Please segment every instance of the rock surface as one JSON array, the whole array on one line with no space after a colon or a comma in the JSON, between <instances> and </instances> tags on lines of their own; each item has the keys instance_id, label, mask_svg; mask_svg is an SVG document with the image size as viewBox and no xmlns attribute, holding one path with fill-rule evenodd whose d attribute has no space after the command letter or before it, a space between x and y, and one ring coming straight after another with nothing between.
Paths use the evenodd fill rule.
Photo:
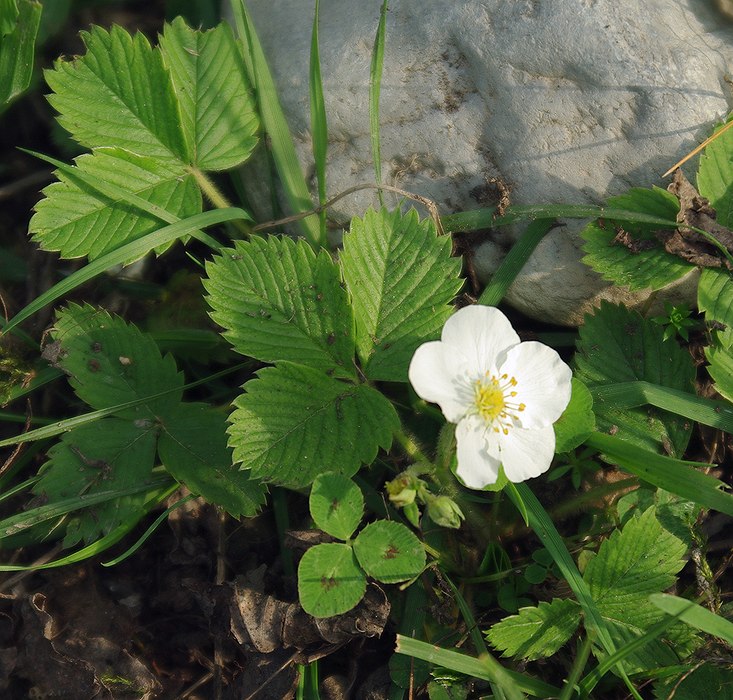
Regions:
<instances>
[{"instance_id":1,"label":"rock surface","mask_svg":"<svg viewBox=\"0 0 733 700\"><path fill-rule=\"evenodd\" d=\"M496 203L486 198L488 178L497 177L509 185L513 204L598 203L633 186L664 185L659 175L703 138L731 107L733 82L725 70L733 64L733 23L709 0L648 0L642 4L593 0L393 0L388 13L381 101L382 180L435 200L444 214ZM324 88L330 135L327 193L331 196L355 184L374 181L369 132L368 94L371 53L381 2L377 0L321 0L320 34ZM610 287L582 264L577 222L553 231L539 247L509 292L508 303L535 318L571 325L582 322L583 313L602 298L632 302L641 298ZM249 0L248 5L274 74L305 172L312 176L309 128L308 67L313 4L302 0ZM519 231L493 232L494 243L477 252L476 264L483 279L498 263L496 252L507 248ZM377 201L372 192L363 192L340 201L332 215L345 220Z\"/></svg>"}]
</instances>

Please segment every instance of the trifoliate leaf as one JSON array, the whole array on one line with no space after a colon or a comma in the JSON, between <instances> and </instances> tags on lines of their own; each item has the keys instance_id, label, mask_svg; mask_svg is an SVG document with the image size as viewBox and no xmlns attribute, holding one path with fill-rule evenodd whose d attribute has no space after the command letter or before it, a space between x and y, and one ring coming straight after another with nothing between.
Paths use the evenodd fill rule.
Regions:
<instances>
[{"instance_id":1,"label":"trifoliate leaf","mask_svg":"<svg viewBox=\"0 0 733 700\"><path fill-rule=\"evenodd\" d=\"M431 219L420 222L414 209L404 215L398 210L390 212L384 209L379 212L368 210L363 219L353 218L349 233L344 236L344 249L341 256L344 278L352 298L356 323L357 348L366 376L373 380L407 381L407 368L416 348L423 342L439 338L442 327L453 311L449 305L461 287L461 259L451 257L452 242L449 237L438 237Z\"/></svg>"},{"instance_id":2,"label":"trifoliate leaf","mask_svg":"<svg viewBox=\"0 0 733 700\"><path fill-rule=\"evenodd\" d=\"M325 532L341 540L347 540L353 534L362 518L364 507L364 499L360 488L350 479L342 474L336 473L325 473L318 476L313 483L309 499L309 509L316 526Z\"/></svg>"},{"instance_id":3,"label":"trifoliate leaf","mask_svg":"<svg viewBox=\"0 0 733 700\"><path fill-rule=\"evenodd\" d=\"M318 618L329 617L345 613L355 607L364 596L366 589L366 578L356 562L352 548L348 545L339 543L316 544L306 551L300 562L298 570L298 591L300 604L307 613Z\"/></svg>"},{"instance_id":4,"label":"trifoliate leaf","mask_svg":"<svg viewBox=\"0 0 733 700\"><path fill-rule=\"evenodd\" d=\"M59 182L51 184L42 191L45 196L36 206L36 212L29 225L34 240L45 250L58 251L63 258L88 256L90 260L161 228L161 219L137 209L123 200L115 200L89 188L83 181L77 180L71 175L56 171ZM125 192L131 193L181 218L201 213L201 194L192 176L186 173L181 166L134 154L118 148L96 149L93 155L83 155L75 160L76 169L83 176L108 183Z\"/></svg>"},{"instance_id":5,"label":"trifoliate leaf","mask_svg":"<svg viewBox=\"0 0 733 700\"><path fill-rule=\"evenodd\" d=\"M384 583L398 583L415 577L424 569L426 561L425 549L419 539L405 526L395 521L379 520L368 525L360 532L354 542L354 552L359 563L368 575Z\"/></svg>"},{"instance_id":6,"label":"trifoliate leaf","mask_svg":"<svg viewBox=\"0 0 733 700\"><path fill-rule=\"evenodd\" d=\"M266 239L256 237L248 242L240 242L207 265L208 279L204 281L214 321L226 329L224 334L238 352L266 362L290 361L333 372L338 376L354 378L354 347L352 315L345 292L341 286L338 268L324 250L317 254L303 241L295 242L290 238L270 236Z\"/></svg>"},{"instance_id":7,"label":"trifoliate leaf","mask_svg":"<svg viewBox=\"0 0 733 700\"><path fill-rule=\"evenodd\" d=\"M222 170L235 167L247 159L256 145L259 125L255 104L246 77L244 66L228 24L224 23L206 32L191 30L180 17L165 27L160 43L164 61L169 68L175 94L180 107L184 134L187 141L192 164L203 170Z\"/></svg>"},{"instance_id":8,"label":"trifoliate leaf","mask_svg":"<svg viewBox=\"0 0 733 700\"><path fill-rule=\"evenodd\" d=\"M733 225L733 194L730 188L730 184L733 180L733 134L730 129L708 144L700 158L697 176L697 184L700 194L707 199L716 212L718 223L729 228ZM721 125L714 130L719 131L723 125Z\"/></svg>"},{"instance_id":9,"label":"trifoliate leaf","mask_svg":"<svg viewBox=\"0 0 733 700\"><path fill-rule=\"evenodd\" d=\"M673 341L663 342L664 329L627 308L603 302L593 315L586 316L585 323L579 330L578 352L575 357L576 375L592 392L594 387L641 380L691 393L696 371L690 356ZM593 407L599 428L613 433L648 450L657 451L660 446L673 456L681 456L690 437L691 425L679 416L649 407L618 409L612 403L596 400Z\"/></svg>"},{"instance_id":10,"label":"trifoliate leaf","mask_svg":"<svg viewBox=\"0 0 733 700\"><path fill-rule=\"evenodd\" d=\"M717 269L707 268L702 271L698 285L698 306L700 311L704 312L706 321L711 322L718 322L733 328L733 279L730 272L724 269Z\"/></svg>"},{"instance_id":11,"label":"trifoliate leaf","mask_svg":"<svg viewBox=\"0 0 733 700\"><path fill-rule=\"evenodd\" d=\"M627 287L633 291L650 288L656 290L666 286L693 270L695 266L665 251L654 235L655 225L622 223L606 220L593 222L586 227L581 234L585 242L583 249L587 255L582 260L606 279L618 285ZM652 189L634 188L623 194L609 199L608 206L657 216L674 222L679 208L678 200L672 194L656 187ZM620 239L628 238L633 240L634 251Z\"/></svg>"},{"instance_id":12,"label":"trifoliate leaf","mask_svg":"<svg viewBox=\"0 0 733 700\"><path fill-rule=\"evenodd\" d=\"M182 128L179 109L170 76L163 63L161 52L153 49L141 32L132 36L117 25L107 31L97 26L80 34L88 52L72 61L58 60L53 69L45 72L46 80L54 93L48 97L50 103L59 112L58 121L81 144L89 148L120 147L138 155L154 158L162 163L189 163L193 155Z\"/></svg>"},{"instance_id":13,"label":"trifoliate leaf","mask_svg":"<svg viewBox=\"0 0 733 700\"><path fill-rule=\"evenodd\" d=\"M203 496L208 502L218 505L233 517L254 516L265 502L265 489L262 484L250 478L249 472L240 470L232 464L232 450L227 447L226 416L203 404L182 404L162 419L161 426L162 430L158 446L160 460L175 479L185 484L193 493Z\"/></svg>"},{"instance_id":14,"label":"trifoliate leaf","mask_svg":"<svg viewBox=\"0 0 733 700\"><path fill-rule=\"evenodd\" d=\"M562 647L575 632L580 622L580 607L576 601L568 599L555 599L549 603L541 601L537 607L527 607L520 609L519 613L508 617L493 626L486 634L488 641L496 648L502 651L504 656L511 656L529 660L534 660L552 655Z\"/></svg>"},{"instance_id":15,"label":"trifoliate leaf","mask_svg":"<svg viewBox=\"0 0 733 700\"><path fill-rule=\"evenodd\" d=\"M144 424L113 418L108 418L97 422L81 426L63 435L61 441L48 450L49 461L44 467L43 476L34 487L34 492L52 502L78 496L127 487L142 482L151 477L155 453L156 427L149 423ZM88 511L81 511L67 526L65 545L70 546L81 540L88 542L109 532L127 520L140 518L144 513L143 505L150 494L142 493L136 495L123 497L95 506Z\"/></svg>"},{"instance_id":16,"label":"trifoliate leaf","mask_svg":"<svg viewBox=\"0 0 733 700\"><path fill-rule=\"evenodd\" d=\"M40 21L42 7L40 3L29 0L22 0L18 3L10 0L14 8L7 8L0 17L0 112L2 107L23 92L29 85L33 71L35 44Z\"/></svg>"},{"instance_id":17,"label":"trifoliate leaf","mask_svg":"<svg viewBox=\"0 0 733 700\"><path fill-rule=\"evenodd\" d=\"M593 400L589 390L581 381L572 377L572 390L570 402L565 410L554 426L556 441L555 449L557 453L569 452L582 444L595 428L595 416L593 412Z\"/></svg>"},{"instance_id":18,"label":"trifoliate leaf","mask_svg":"<svg viewBox=\"0 0 733 700\"><path fill-rule=\"evenodd\" d=\"M337 380L311 368L290 363L282 363L275 367L262 369L256 378L245 385L246 392L235 400L236 410L230 415L229 444L234 450L234 459L252 472L255 478L295 488L310 484L322 471L335 471L349 476L354 474L362 464L370 464L375 458L379 448L389 449L393 434L399 426L399 420L392 404L377 391L366 385L354 385Z\"/></svg>"},{"instance_id":19,"label":"trifoliate leaf","mask_svg":"<svg viewBox=\"0 0 733 700\"><path fill-rule=\"evenodd\" d=\"M132 325L126 324L123 319L87 305L81 307L73 304L58 312L52 335L54 343L44 354L69 375L69 380L77 396L96 409L106 408L167 391L171 392L160 397L118 412L117 417L149 422L175 407L181 400L182 377L178 372L171 356L162 357L152 338Z\"/></svg>"}]
</instances>

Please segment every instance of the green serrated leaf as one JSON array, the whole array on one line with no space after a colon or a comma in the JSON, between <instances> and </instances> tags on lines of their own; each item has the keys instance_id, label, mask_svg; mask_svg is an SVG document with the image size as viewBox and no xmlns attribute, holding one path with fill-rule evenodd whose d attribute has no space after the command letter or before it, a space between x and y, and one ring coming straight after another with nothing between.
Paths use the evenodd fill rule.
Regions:
<instances>
[{"instance_id":1,"label":"green serrated leaf","mask_svg":"<svg viewBox=\"0 0 733 700\"><path fill-rule=\"evenodd\" d=\"M437 236L431 220L420 221L414 209L404 215L398 210L391 212L383 209L379 212L368 210L363 219L353 218L349 233L344 236L344 249L341 256L344 278L352 300L356 325L356 346L366 375L372 380L407 381L407 368L416 348L423 342L439 338L441 329L453 310L450 304L460 288L460 259L451 257L452 244L450 238Z\"/></svg>"},{"instance_id":2,"label":"green serrated leaf","mask_svg":"<svg viewBox=\"0 0 733 700\"><path fill-rule=\"evenodd\" d=\"M592 390L598 386L641 380L687 392L692 389L695 372L691 357L675 343L663 341L663 330L660 326L623 307L603 302L595 314L586 316L585 323L579 330L578 351L575 356L576 376ZM614 403L597 399L593 405L600 430L613 432L624 439L651 451L657 451L661 446L673 456L683 454L692 429L690 423L671 413L648 407L618 409Z\"/></svg>"},{"instance_id":3,"label":"green serrated leaf","mask_svg":"<svg viewBox=\"0 0 733 700\"><path fill-rule=\"evenodd\" d=\"M213 410L206 404L181 404L161 421L162 430L158 445L160 460L175 479L185 484L193 493L203 496L207 502L218 505L233 517L254 516L265 502L266 489L262 484L250 478L249 473L233 467L231 449L227 448L226 416Z\"/></svg>"},{"instance_id":4,"label":"green serrated leaf","mask_svg":"<svg viewBox=\"0 0 733 700\"><path fill-rule=\"evenodd\" d=\"M626 286L633 291L650 288L656 290L665 287L693 270L695 266L665 251L659 242L649 249L633 252L625 245L614 242L620 226L637 241L655 241L654 231L658 226L647 224L622 223L609 220L597 221L586 226L581 235L585 241L583 248L586 255L582 260L606 279L622 286ZM608 206L674 221L679 209L678 200L671 194L655 186L651 189L634 188L623 194L609 199Z\"/></svg>"},{"instance_id":5,"label":"green serrated leaf","mask_svg":"<svg viewBox=\"0 0 733 700\"><path fill-rule=\"evenodd\" d=\"M352 316L345 291L341 287L338 269L326 251L315 254L304 241L295 242L289 238L271 236L265 239L255 238L247 242L237 241L234 248L206 265L208 278L204 281L213 320L226 329L224 334L238 352L266 362L290 361L333 372L340 377L355 377L353 326Z\"/></svg>"},{"instance_id":6,"label":"green serrated leaf","mask_svg":"<svg viewBox=\"0 0 733 700\"><path fill-rule=\"evenodd\" d=\"M94 408L103 409L172 389L179 389L142 405L119 411L118 417L151 423L159 415L171 410L180 402L183 379L170 355L162 358L153 338L118 317L87 305L81 307L73 304L58 312L52 335L56 344L46 351L46 355L70 376L69 381L78 397Z\"/></svg>"},{"instance_id":7,"label":"green serrated leaf","mask_svg":"<svg viewBox=\"0 0 733 700\"><path fill-rule=\"evenodd\" d=\"M580 607L573 599L555 599L549 603L541 601L537 607L526 607L521 609L517 615L509 616L493 626L486 634L488 641L496 648L502 651L504 656L511 656L529 660L534 660L552 655L564 645L576 630L580 622Z\"/></svg>"},{"instance_id":8,"label":"green serrated leaf","mask_svg":"<svg viewBox=\"0 0 733 700\"><path fill-rule=\"evenodd\" d=\"M41 16L41 3L28 0L21 0L19 4L14 0L9 0L12 7L6 7L0 17L0 109L24 91L30 83L33 71L35 44Z\"/></svg>"},{"instance_id":9,"label":"green serrated leaf","mask_svg":"<svg viewBox=\"0 0 733 700\"><path fill-rule=\"evenodd\" d=\"M673 585L677 575L684 565L685 544L671 533L663 528L657 519L654 507L629 520L621 531L617 530L602 544L597 556L590 560L584 573L584 577L603 617L609 622L613 638L619 645L640 634L663 618L663 613L648 600L650 594L664 590ZM628 661L642 669L657 659L666 663L675 663L675 655L659 641L654 641L634 654ZM673 627L666 637L676 635Z\"/></svg>"},{"instance_id":10,"label":"green serrated leaf","mask_svg":"<svg viewBox=\"0 0 733 700\"><path fill-rule=\"evenodd\" d=\"M352 548L348 545L339 543L317 544L306 551L301 560L298 570L298 586L299 600L305 612L318 618L329 617L345 613L355 607L363 597L366 590L366 580L356 561Z\"/></svg>"},{"instance_id":11,"label":"green serrated leaf","mask_svg":"<svg viewBox=\"0 0 733 700\"><path fill-rule=\"evenodd\" d=\"M266 368L258 372L258 378L245 384L246 392L235 400L236 410L230 415L229 444L234 450L234 462L241 462L243 468L251 469L255 478L295 488L307 485L322 471L335 471L351 477L362 464L370 464L375 458L379 448L389 449L393 433L399 428L399 420L391 403L378 392L367 385L354 385L339 381L309 367L284 362L273 368Z\"/></svg>"},{"instance_id":12,"label":"green serrated leaf","mask_svg":"<svg viewBox=\"0 0 733 700\"><path fill-rule=\"evenodd\" d=\"M362 519L364 508L364 499L360 488L350 479L342 474L336 473L325 473L318 476L313 483L309 499L309 506L311 515L317 527L336 538L343 540L350 538Z\"/></svg>"},{"instance_id":13,"label":"green serrated leaf","mask_svg":"<svg viewBox=\"0 0 733 700\"><path fill-rule=\"evenodd\" d=\"M57 60L53 69L45 72L46 80L54 93L47 98L59 114L58 121L81 144L92 149L100 147L120 147L138 155L151 157L162 163L190 162L192 156L181 126L181 117L169 74L164 65L160 51L154 50L141 32L132 36L117 25L107 31L97 26L81 35L87 50L84 55L72 61Z\"/></svg>"},{"instance_id":14,"label":"green serrated leaf","mask_svg":"<svg viewBox=\"0 0 733 700\"><path fill-rule=\"evenodd\" d=\"M170 71L173 88L180 107L183 130L192 164L203 170L222 170L234 167L248 159L256 144L259 121L241 57L237 50L230 27L225 22L206 32L196 31L187 26L183 19L179 17L165 27L160 43L164 61Z\"/></svg>"},{"instance_id":15,"label":"green serrated leaf","mask_svg":"<svg viewBox=\"0 0 733 700\"><path fill-rule=\"evenodd\" d=\"M715 269L707 268L702 271L698 285L698 306L700 311L704 312L706 321L722 323L733 328L733 279L729 271L722 269Z\"/></svg>"},{"instance_id":16,"label":"green serrated leaf","mask_svg":"<svg viewBox=\"0 0 733 700\"><path fill-rule=\"evenodd\" d=\"M406 526L394 521L380 520L367 525L354 540L354 552L359 563L368 575L384 583L398 583L415 577L424 569L426 561L425 549L419 539Z\"/></svg>"},{"instance_id":17,"label":"green serrated leaf","mask_svg":"<svg viewBox=\"0 0 733 700\"><path fill-rule=\"evenodd\" d=\"M715 383L715 389L729 401L733 401L733 325L724 331L714 333L715 344L705 348L705 356L709 363L708 372Z\"/></svg>"},{"instance_id":18,"label":"green serrated leaf","mask_svg":"<svg viewBox=\"0 0 733 700\"><path fill-rule=\"evenodd\" d=\"M34 485L34 493L52 502L76 496L129 487L151 478L156 442L156 428L150 424L141 425L112 417L80 427L64 435L60 441L48 451L49 461L44 467L43 477ZM138 518L147 511L144 506L149 494L145 492L100 504L73 517L67 526L64 545L71 546L82 540L88 542L111 531L131 518Z\"/></svg>"},{"instance_id":19,"label":"green serrated leaf","mask_svg":"<svg viewBox=\"0 0 733 700\"><path fill-rule=\"evenodd\" d=\"M59 181L43 189L44 198L35 206L36 212L29 225L34 240L46 250L58 251L64 259L87 256L92 260L123 245L159 229L162 223L158 217L135 209L127 203L90 190L83 181L75 180L73 175L56 172ZM77 158L75 168L81 175L103 181L135 195L183 219L201 212L202 204L200 191L193 177L185 172L182 166L131 153L118 148L105 148ZM155 249L159 254L171 246L172 242Z\"/></svg>"},{"instance_id":20,"label":"green serrated leaf","mask_svg":"<svg viewBox=\"0 0 733 700\"><path fill-rule=\"evenodd\" d=\"M716 211L718 223L726 227L731 227L733 223L733 194L729 185L733 180L733 134L729 128L725 133L709 143L699 161L697 177L697 186L701 195L709 200L710 204ZM719 131L725 126L721 124L716 128L714 133Z\"/></svg>"},{"instance_id":21,"label":"green serrated leaf","mask_svg":"<svg viewBox=\"0 0 733 700\"><path fill-rule=\"evenodd\" d=\"M572 385L572 390L570 402L565 410L554 426L556 440L555 451L559 453L568 452L581 445L584 441L595 429L595 416L593 412L593 399L591 393L581 381L573 377L571 381Z\"/></svg>"}]
</instances>

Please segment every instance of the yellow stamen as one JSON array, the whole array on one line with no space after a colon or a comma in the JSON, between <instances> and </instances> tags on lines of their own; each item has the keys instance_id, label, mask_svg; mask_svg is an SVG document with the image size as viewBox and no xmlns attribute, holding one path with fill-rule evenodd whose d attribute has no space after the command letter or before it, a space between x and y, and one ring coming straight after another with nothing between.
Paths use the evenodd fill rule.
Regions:
<instances>
[{"instance_id":1,"label":"yellow stamen","mask_svg":"<svg viewBox=\"0 0 733 700\"><path fill-rule=\"evenodd\" d=\"M474 382L474 413L483 419L488 429L508 435L509 430L518 418L517 413L524 411L526 407L523 403L518 404L510 399L517 397L517 392L509 390L517 385L517 380L504 374L497 378L487 372L483 377Z\"/></svg>"}]
</instances>

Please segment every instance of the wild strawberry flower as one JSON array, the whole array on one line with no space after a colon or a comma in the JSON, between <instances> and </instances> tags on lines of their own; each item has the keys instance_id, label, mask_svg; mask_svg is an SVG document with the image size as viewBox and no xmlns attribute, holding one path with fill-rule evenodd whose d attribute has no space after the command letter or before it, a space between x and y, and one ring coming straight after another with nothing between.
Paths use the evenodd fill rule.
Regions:
<instances>
[{"instance_id":1,"label":"wild strawberry flower","mask_svg":"<svg viewBox=\"0 0 733 700\"><path fill-rule=\"evenodd\" d=\"M493 307L473 305L461 309L451 316L443 327L441 340L428 342L418 347L410 363L408 376L416 392L424 400L438 404L448 421L456 424L457 456L457 474L468 488L480 489L496 482L502 465L508 481L519 482L538 476L549 468L555 449L554 423L569 404L571 392L571 371L554 350L539 342L521 342L504 313Z\"/></svg>"}]
</instances>

